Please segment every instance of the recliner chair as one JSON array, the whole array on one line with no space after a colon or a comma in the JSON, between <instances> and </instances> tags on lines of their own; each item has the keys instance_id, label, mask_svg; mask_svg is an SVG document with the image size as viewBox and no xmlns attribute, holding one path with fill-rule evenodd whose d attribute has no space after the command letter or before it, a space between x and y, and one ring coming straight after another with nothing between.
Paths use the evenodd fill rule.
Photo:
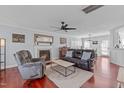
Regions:
<instances>
[{"instance_id":1,"label":"recliner chair","mask_svg":"<svg viewBox=\"0 0 124 93\"><path fill-rule=\"evenodd\" d=\"M27 80L28 79L36 79L41 78L45 75L44 74L46 68L45 61L40 58L32 58L32 57L31 53L27 50L22 50L20 51L15 53L14 56L18 64L18 69L23 79Z\"/></svg>"}]
</instances>

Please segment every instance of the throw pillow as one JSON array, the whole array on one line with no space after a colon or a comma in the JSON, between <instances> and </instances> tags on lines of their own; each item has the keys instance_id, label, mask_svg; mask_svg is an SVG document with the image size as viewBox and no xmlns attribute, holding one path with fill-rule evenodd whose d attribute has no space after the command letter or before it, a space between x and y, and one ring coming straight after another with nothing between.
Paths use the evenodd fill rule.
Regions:
<instances>
[{"instance_id":1,"label":"throw pillow","mask_svg":"<svg viewBox=\"0 0 124 93\"><path fill-rule=\"evenodd\" d=\"M83 54L81 60L86 60L90 59L91 55L91 52L83 52Z\"/></svg>"},{"instance_id":2,"label":"throw pillow","mask_svg":"<svg viewBox=\"0 0 124 93\"><path fill-rule=\"evenodd\" d=\"M67 51L66 56L67 57L72 57L72 52L74 51Z\"/></svg>"}]
</instances>

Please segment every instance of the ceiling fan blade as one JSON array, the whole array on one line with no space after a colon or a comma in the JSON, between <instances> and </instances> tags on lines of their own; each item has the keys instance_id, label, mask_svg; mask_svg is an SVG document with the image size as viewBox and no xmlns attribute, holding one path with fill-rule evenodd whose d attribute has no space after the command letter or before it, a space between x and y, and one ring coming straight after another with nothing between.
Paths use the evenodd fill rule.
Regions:
<instances>
[{"instance_id":1,"label":"ceiling fan blade","mask_svg":"<svg viewBox=\"0 0 124 93\"><path fill-rule=\"evenodd\" d=\"M65 30L76 30L76 28L65 28Z\"/></svg>"}]
</instances>

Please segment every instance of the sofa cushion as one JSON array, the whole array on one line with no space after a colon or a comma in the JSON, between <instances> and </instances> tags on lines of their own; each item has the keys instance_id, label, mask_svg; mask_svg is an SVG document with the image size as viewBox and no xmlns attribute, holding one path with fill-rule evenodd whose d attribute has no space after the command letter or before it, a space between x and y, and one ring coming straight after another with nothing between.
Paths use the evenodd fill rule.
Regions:
<instances>
[{"instance_id":1,"label":"sofa cushion","mask_svg":"<svg viewBox=\"0 0 124 93\"><path fill-rule=\"evenodd\" d=\"M17 52L19 58L21 62L21 64L30 63L32 58L32 57L29 51L27 50L24 50Z\"/></svg>"},{"instance_id":2,"label":"sofa cushion","mask_svg":"<svg viewBox=\"0 0 124 93\"><path fill-rule=\"evenodd\" d=\"M95 51L91 49L85 49L87 50L83 50L83 52L91 52L91 58L92 60L95 56Z\"/></svg>"},{"instance_id":3,"label":"sofa cushion","mask_svg":"<svg viewBox=\"0 0 124 93\"><path fill-rule=\"evenodd\" d=\"M79 64L81 60L80 60L76 58L68 57L64 57L63 60L67 61L78 64L78 62Z\"/></svg>"},{"instance_id":4,"label":"sofa cushion","mask_svg":"<svg viewBox=\"0 0 124 93\"><path fill-rule=\"evenodd\" d=\"M81 58L81 60L86 60L90 59L91 55L91 52L83 52L83 54Z\"/></svg>"},{"instance_id":5,"label":"sofa cushion","mask_svg":"<svg viewBox=\"0 0 124 93\"><path fill-rule=\"evenodd\" d=\"M64 56L68 57L72 57L72 55L73 51L67 51L66 55Z\"/></svg>"}]
</instances>

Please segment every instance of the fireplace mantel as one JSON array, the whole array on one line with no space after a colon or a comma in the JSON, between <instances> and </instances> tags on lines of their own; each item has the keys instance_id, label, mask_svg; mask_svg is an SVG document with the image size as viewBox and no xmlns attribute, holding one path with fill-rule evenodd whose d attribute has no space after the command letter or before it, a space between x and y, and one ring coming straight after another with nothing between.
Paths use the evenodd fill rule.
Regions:
<instances>
[{"instance_id":1,"label":"fireplace mantel","mask_svg":"<svg viewBox=\"0 0 124 93\"><path fill-rule=\"evenodd\" d=\"M46 45L50 44L50 46L53 42L53 36L49 36L40 34L34 34L34 43L37 45Z\"/></svg>"}]
</instances>

